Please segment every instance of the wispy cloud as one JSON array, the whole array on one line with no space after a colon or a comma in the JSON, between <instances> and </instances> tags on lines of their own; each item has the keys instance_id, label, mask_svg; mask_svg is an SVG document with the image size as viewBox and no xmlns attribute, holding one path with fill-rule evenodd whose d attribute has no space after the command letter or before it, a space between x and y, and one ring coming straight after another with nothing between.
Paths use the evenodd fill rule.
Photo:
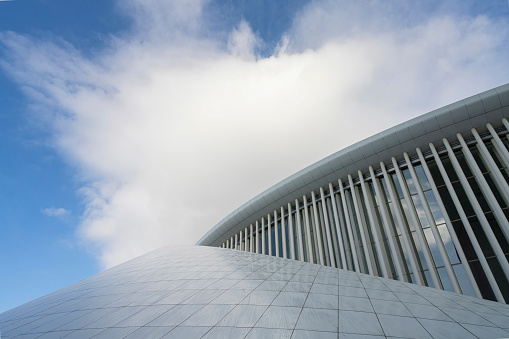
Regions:
<instances>
[{"instance_id":1,"label":"wispy cloud","mask_svg":"<svg viewBox=\"0 0 509 339\"><path fill-rule=\"evenodd\" d=\"M45 209L41 209L41 212L46 215L52 217L58 217L70 214L71 211L63 208L43 208Z\"/></svg>"},{"instance_id":2,"label":"wispy cloud","mask_svg":"<svg viewBox=\"0 0 509 339\"><path fill-rule=\"evenodd\" d=\"M204 34L210 25L203 17L203 1L130 1L120 4L136 23L134 31L128 36L112 38L109 48L93 58L86 58L65 42L41 40L9 33L0 36L10 53L3 65L23 87L32 100L34 113L44 117L53 131L55 146L78 171L83 183L80 193L87 207L77 234L94 247L103 265L110 266L162 245L193 243L224 216L258 193L298 170L352 143L404 120L477 92L502 84L508 77L508 23L483 16L414 13L398 0L365 12L354 6L373 6L371 1L347 2L315 1L301 11L273 54L267 57L257 56L257 48L263 43L244 20L224 34ZM397 13L416 16L414 21L397 22Z\"/></svg>"}]
</instances>

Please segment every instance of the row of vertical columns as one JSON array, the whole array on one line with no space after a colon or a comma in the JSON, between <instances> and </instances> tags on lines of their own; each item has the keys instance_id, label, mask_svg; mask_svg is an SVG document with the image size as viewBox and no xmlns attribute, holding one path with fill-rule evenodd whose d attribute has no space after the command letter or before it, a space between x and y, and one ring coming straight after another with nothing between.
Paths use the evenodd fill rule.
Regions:
<instances>
[{"instance_id":1,"label":"row of vertical columns","mask_svg":"<svg viewBox=\"0 0 509 339\"><path fill-rule=\"evenodd\" d=\"M375 175L373 167L369 167L370 178L366 181L361 171L358 171L358 183L354 185L354 178L348 174L348 188L344 187L342 179L338 180L338 191L329 183L329 196L321 186L318 198L314 191L302 197L302 203L296 198L294 209L291 203L276 210L257 221L224 242L221 247L271 255L326 265L405 281L409 281L409 273L413 273L413 281L420 285L428 284L440 289L444 288L440 278L446 274L453 290L458 293L462 292L442 237L427 199L428 193L432 194L444 218L444 223L475 295L481 296L480 290L421 149L416 148L419 161L431 189L425 194L409 155L405 152L402 167L409 170L404 174L395 158L391 158L393 172L389 173L384 163L380 162L381 176ZM478 153L473 154L460 132L456 135L464 160L488 205L493 215L505 238L509 240L509 221L504 212L505 204L509 206L509 185L496 161L500 160L504 165L509 167L509 151L491 124L486 124L493 149L489 149L475 128L471 130ZM477 197L462 168L448 140L444 138L445 153L463 189L505 277L509 280L509 265L502 248L481 206L484 202ZM505 301L472 227L438 154L433 144L429 144L431 155L435 161L470 241L497 300ZM492 180L488 183L474 155L480 157ZM445 274L441 269L439 273L433 259L443 262ZM411 193L406 179L405 175L409 175L415 188ZM429 273L427 283L421 265L426 263ZM423 252L420 258L414 245L418 245ZM429 230L424 233L423 223L429 224ZM437 251L431 252L430 245L432 241ZM509 122L504 118L503 124L509 129ZM490 150L497 155L495 160ZM419 215L416 205L419 201ZM407 263L412 272L407 271ZM397 228L402 236L396 233Z\"/></svg>"}]
</instances>

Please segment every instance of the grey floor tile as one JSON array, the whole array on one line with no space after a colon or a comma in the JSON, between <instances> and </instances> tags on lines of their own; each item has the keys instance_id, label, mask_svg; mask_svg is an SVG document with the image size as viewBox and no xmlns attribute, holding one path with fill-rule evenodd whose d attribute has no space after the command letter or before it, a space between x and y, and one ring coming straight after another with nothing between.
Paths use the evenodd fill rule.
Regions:
<instances>
[{"instance_id":1,"label":"grey floor tile","mask_svg":"<svg viewBox=\"0 0 509 339\"><path fill-rule=\"evenodd\" d=\"M174 338L178 339L183 338L200 338L205 334L212 328L210 327L195 326L189 327L184 326L180 326L175 328L165 335L166 336L161 337L165 339L170 338Z\"/></svg>"},{"instance_id":2,"label":"grey floor tile","mask_svg":"<svg viewBox=\"0 0 509 339\"><path fill-rule=\"evenodd\" d=\"M162 327L142 327L133 332L124 338L127 338L125 339L146 338L161 338L173 329L175 327L166 327L160 326Z\"/></svg>"},{"instance_id":3,"label":"grey floor tile","mask_svg":"<svg viewBox=\"0 0 509 339\"><path fill-rule=\"evenodd\" d=\"M249 290L228 290L210 302L212 304L237 304L241 302L245 297L251 293L251 291Z\"/></svg>"},{"instance_id":4,"label":"grey floor tile","mask_svg":"<svg viewBox=\"0 0 509 339\"><path fill-rule=\"evenodd\" d=\"M136 313L122 321L116 324L115 323L115 327L123 327L136 326L141 327L157 318L174 307L170 305L154 305L152 306L148 306L144 309Z\"/></svg>"},{"instance_id":5,"label":"grey floor tile","mask_svg":"<svg viewBox=\"0 0 509 339\"><path fill-rule=\"evenodd\" d=\"M377 314L385 314L403 316L408 316L412 317L412 315L408 309L406 308L404 304L398 301L393 301L373 299L372 298L371 302L374 309Z\"/></svg>"},{"instance_id":6,"label":"grey floor tile","mask_svg":"<svg viewBox=\"0 0 509 339\"><path fill-rule=\"evenodd\" d=\"M405 305L414 317L424 319L432 319L444 321L453 321L452 319L439 309L433 305L426 305L406 303Z\"/></svg>"},{"instance_id":7,"label":"grey floor tile","mask_svg":"<svg viewBox=\"0 0 509 339\"><path fill-rule=\"evenodd\" d=\"M334 295L321 294L310 292L307 298L305 305L305 307L310 308L319 308L332 309L337 310L338 308L338 297Z\"/></svg>"},{"instance_id":8,"label":"grey floor tile","mask_svg":"<svg viewBox=\"0 0 509 339\"><path fill-rule=\"evenodd\" d=\"M190 305L177 305L159 317L147 324L147 326L177 326L179 325L188 318L201 309L205 305L196 305L192 304Z\"/></svg>"},{"instance_id":9,"label":"grey floor tile","mask_svg":"<svg viewBox=\"0 0 509 339\"><path fill-rule=\"evenodd\" d=\"M218 324L218 326L235 327L253 327L263 314L269 306L249 305L237 305L234 309L225 316Z\"/></svg>"},{"instance_id":10,"label":"grey floor tile","mask_svg":"<svg viewBox=\"0 0 509 339\"><path fill-rule=\"evenodd\" d=\"M340 288L339 289L339 294L340 296L359 297L364 298L368 298L368 296L366 292L363 288L351 287L345 286Z\"/></svg>"},{"instance_id":11,"label":"grey floor tile","mask_svg":"<svg viewBox=\"0 0 509 339\"><path fill-rule=\"evenodd\" d=\"M256 291L256 290L252 292L241 301L240 304L265 305L270 305L278 295L279 292L275 291Z\"/></svg>"},{"instance_id":12,"label":"grey floor tile","mask_svg":"<svg viewBox=\"0 0 509 339\"><path fill-rule=\"evenodd\" d=\"M293 329L299 317L301 311L301 307L290 307L270 306L256 324L255 327L272 328L289 329Z\"/></svg>"},{"instance_id":13,"label":"grey floor tile","mask_svg":"<svg viewBox=\"0 0 509 339\"><path fill-rule=\"evenodd\" d=\"M363 311L364 312L374 312L373 308L371 304L371 301L367 298L352 297L340 296L339 299L339 309L342 310Z\"/></svg>"},{"instance_id":14,"label":"grey floor tile","mask_svg":"<svg viewBox=\"0 0 509 339\"><path fill-rule=\"evenodd\" d=\"M120 328L109 328L104 331L101 332L94 336L92 338L99 339L123 338L127 336L137 330L140 327L124 327Z\"/></svg>"},{"instance_id":15,"label":"grey floor tile","mask_svg":"<svg viewBox=\"0 0 509 339\"><path fill-rule=\"evenodd\" d=\"M295 329L311 330L321 331L338 332L338 311L336 310L317 309L303 308L300 316Z\"/></svg>"},{"instance_id":16,"label":"grey floor tile","mask_svg":"<svg viewBox=\"0 0 509 339\"><path fill-rule=\"evenodd\" d=\"M291 337L293 339L337 339L339 335L335 332L328 332L312 331L298 330L294 330L294 331Z\"/></svg>"},{"instance_id":17,"label":"grey floor tile","mask_svg":"<svg viewBox=\"0 0 509 339\"><path fill-rule=\"evenodd\" d=\"M195 313L182 323L182 326L213 326L217 324L220 320L234 308L234 305L206 305Z\"/></svg>"},{"instance_id":18,"label":"grey floor tile","mask_svg":"<svg viewBox=\"0 0 509 339\"><path fill-rule=\"evenodd\" d=\"M113 309L110 313L106 314L101 318L86 325L82 328L107 328L113 326L118 323L139 312L147 306L127 306L129 307L124 307Z\"/></svg>"},{"instance_id":19,"label":"grey floor tile","mask_svg":"<svg viewBox=\"0 0 509 339\"><path fill-rule=\"evenodd\" d=\"M284 292L284 291L279 293L272 303L272 305L277 306L284 306L303 307L305 302L308 295L307 293L295 292Z\"/></svg>"},{"instance_id":20,"label":"grey floor tile","mask_svg":"<svg viewBox=\"0 0 509 339\"><path fill-rule=\"evenodd\" d=\"M370 299L382 300L391 301L399 301L399 300L392 291L385 291L369 289L366 289L366 293L367 293Z\"/></svg>"},{"instance_id":21,"label":"grey floor tile","mask_svg":"<svg viewBox=\"0 0 509 339\"><path fill-rule=\"evenodd\" d=\"M363 335L356 334L340 333L339 333L339 339L384 339L387 337L383 336Z\"/></svg>"},{"instance_id":22,"label":"grey floor tile","mask_svg":"<svg viewBox=\"0 0 509 339\"><path fill-rule=\"evenodd\" d=\"M329 295L334 296L332 295L337 295L339 294L338 285L326 285L319 283L315 282L312 286L310 292L313 293L317 293Z\"/></svg>"},{"instance_id":23,"label":"grey floor tile","mask_svg":"<svg viewBox=\"0 0 509 339\"><path fill-rule=\"evenodd\" d=\"M251 329L252 328L243 328L225 327L221 327L215 326L217 327L214 327L201 338L206 339L214 339L237 338L244 338L248 333Z\"/></svg>"},{"instance_id":24,"label":"grey floor tile","mask_svg":"<svg viewBox=\"0 0 509 339\"><path fill-rule=\"evenodd\" d=\"M451 318L456 321L460 323L488 326L493 326L495 325L471 311L444 307L442 310L445 313Z\"/></svg>"},{"instance_id":25,"label":"grey floor tile","mask_svg":"<svg viewBox=\"0 0 509 339\"><path fill-rule=\"evenodd\" d=\"M255 328L253 328L248 334L245 339L256 339L260 338L269 339L286 339L290 338L292 334L292 330L278 329Z\"/></svg>"},{"instance_id":26,"label":"grey floor tile","mask_svg":"<svg viewBox=\"0 0 509 339\"><path fill-rule=\"evenodd\" d=\"M462 326L479 338L487 339L494 338L509 338L509 331L502 329L498 327L490 327L477 325L467 324L463 324Z\"/></svg>"},{"instance_id":27,"label":"grey floor tile","mask_svg":"<svg viewBox=\"0 0 509 339\"><path fill-rule=\"evenodd\" d=\"M415 318L394 316L390 315L377 315L385 335L389 336L405 338L416 338L418 339L423 338L427 339L432 337L428 333Z\"/></svg>"},{"instance_id":28,"label":"grey floor tile","mask_svg":"<svg viewBox=\"0 0 509 339\"><path fill-rule=\"evenodd\" d=\"M38 338L47 339L57 339L62 338L67 335L73 332L73 330L63 330L65 331L60 331L48 332L42 335L38 336Z\"/></svg>"},{"instance_id":29,"label":"grey floor tile","mask_svg":"<svg viewBox=\"0 0 509 339\"><path fill-rule=\"evenodd\" d=\"M339 313L339 332L342 333L360 334L371 335L382 335L384 334L376 316L375 313L370 313L351 311L345 311L341 310Z\"/></svg>"},{"instance_id":30,"label":"grey floor tile","mask_svg":"<svg viewBox=\"0 0 509 339\"><path fill-rule=\"evenodd\" d=\"M417 319L421 324L431 335L435 339L475 339L476 337L460 325L454 322L443 321L439 321L426 319Z\"/></svg>"},{"instance_id":31,"label":"grey floor tile","mask_svg":"<svg viewBox=\"0 0 509 339\"><path fill-rule=\"evenodd\" d=\"M64 338L71 339L77 339L90 338L96 335L105 330L106 329L80 329L82 330L77 330L64 337Z\"/></svg>"}]
</instances>

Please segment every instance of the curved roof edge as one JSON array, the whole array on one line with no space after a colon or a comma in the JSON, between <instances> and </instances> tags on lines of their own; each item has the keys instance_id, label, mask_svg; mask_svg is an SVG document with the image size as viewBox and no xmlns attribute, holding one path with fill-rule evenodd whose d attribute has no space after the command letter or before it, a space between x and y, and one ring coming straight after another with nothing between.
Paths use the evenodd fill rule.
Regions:
<instances>
[{"instance_id":1,"label":"curved roof edge","mask_svg":"<svg viewBox=\"0 0 509 339\"><path fill-rule=\"evenodd\" d=\"M346 180L348 174L355 174L359 169L363 170L371 166L378 168L380 163L390 161L391 157L401 160L404 152L414 153L417 146L427 151L429 143L442 143L443 138L455 137L458 132L467 136L471 135L470 129L474 127L480 132L484 132L486 123L491 122L496 128L503 117L509 117L509 83L459 101L422 115L388 129L363 140L337 152L305 168L276 184L245 203L227 216L206 233L197 243L197 245L219 246L224 240L227 234L233 234L245 228L247 223L259 219L286 204L300 198L318 188L327 186L331 182L335 182L339 179Z\"/></svg>"}]
</instances>

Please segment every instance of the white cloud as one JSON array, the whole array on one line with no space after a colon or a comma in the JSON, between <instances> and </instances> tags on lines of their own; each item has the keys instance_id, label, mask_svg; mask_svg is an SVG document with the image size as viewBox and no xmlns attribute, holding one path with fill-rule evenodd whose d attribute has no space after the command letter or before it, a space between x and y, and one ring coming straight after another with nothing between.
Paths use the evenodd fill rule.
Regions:
<instances>
[{"instance_id":1,"label":"white cloud","mask_svg":"<svg viewBox=\"0 0 509 339\"><path fill-rule=\"evenodd\" d=\"M45 208L40 211L44 214L51 217L58 217L70 214L71 211L63 208Z\"/></svg>"},{"instance_id":2,"label":"white cloud","mask_svg":"<svg viewBox=\"0 0 509 339\"><path fill-rule=\"evenodd\" d=\"M502 84L508 78L507 43L507 25L486 17L431 16L406 25L382 22L375 11L363 15L361 23L372 19L370 26L354 25L359 13L353 6L351 16L329 2L314 2L300 13L272 56L264 58L256 55L257 46L262 43L244 20L226 36L229 40L202 37L207 24L202 17L203 2L141 1L129 0L125 8L135 19L138 28L128 37L114 38L109 49L93 59L86 59L66 43L42 41L13 34L3 34L0 38L10 50L12 59L3 64L33 99L35 113L43 116L52 128L55 146L78 171L83 182L80 192L87 207L77 234L91 246L95 246L101 263L110 266L165 244L192 244L218 221L256 194L304 167L342 148L402 121L475 93Z\"/></svg>"}]
</instances>

